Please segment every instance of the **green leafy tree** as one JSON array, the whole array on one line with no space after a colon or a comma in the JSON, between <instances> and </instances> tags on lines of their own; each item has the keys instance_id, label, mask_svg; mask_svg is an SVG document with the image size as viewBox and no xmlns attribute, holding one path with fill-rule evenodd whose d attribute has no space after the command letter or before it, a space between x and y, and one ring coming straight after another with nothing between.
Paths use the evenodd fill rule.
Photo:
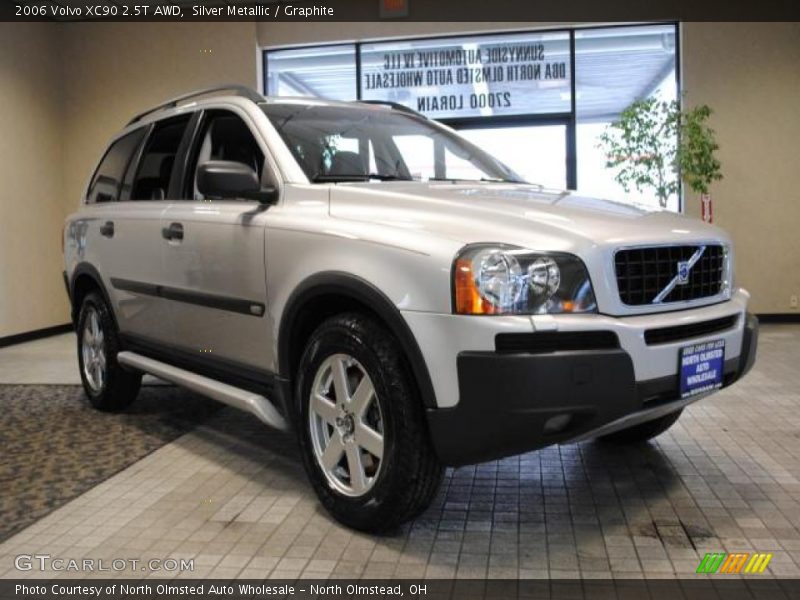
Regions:
<instances>
[{"instance_id":1,"label":"green leafy tree","mask_svg":"<svg viewBox=\"0 0 800 600\"><path fill-rule=\"evenodd\" d=\"M634 187L641 192L648 188L654 189L662 207L666 206L668 197L679 192L679 179L696 192L707 193L711 182L722 179L719 160L714 155L719 146L715 141L714 132L706 123L713 111L705 105L682 111L677 101L664 101L653 96L633 103L622 112L619 119L608 126L599 137L601 147L607 155L606 168L618 169L615 179L627 193Z\"/></svg>"}]
</instances>

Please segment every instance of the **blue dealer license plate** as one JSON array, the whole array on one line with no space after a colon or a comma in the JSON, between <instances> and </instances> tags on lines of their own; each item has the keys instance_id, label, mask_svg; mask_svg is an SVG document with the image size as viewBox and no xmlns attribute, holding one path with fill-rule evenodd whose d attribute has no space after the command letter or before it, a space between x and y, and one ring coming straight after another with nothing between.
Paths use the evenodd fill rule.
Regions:
<instances>
[{"instance_id":1,"label":"blue dealer license plate","mask_svg":"<svg viewBox=\"0 0 800 600\"><path fill-rule=\"evenodd\" d=\"M723 381L725 340L716 340L681 348L680 354L680 389L681 397L685 398L701 393L710 391L721 387Z\"/></svg>"}]
</instances>

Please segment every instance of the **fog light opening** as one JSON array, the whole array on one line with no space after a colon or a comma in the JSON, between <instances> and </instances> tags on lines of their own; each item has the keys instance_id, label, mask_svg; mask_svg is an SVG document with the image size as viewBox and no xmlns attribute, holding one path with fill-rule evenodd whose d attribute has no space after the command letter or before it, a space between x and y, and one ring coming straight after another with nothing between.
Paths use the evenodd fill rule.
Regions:
<instances>
[{"instance_id":1,"label":"fog light opening","mask_svg":"<svg viewBox=\"0 0 800 600\"><path fill-rule=\"evenodd\" d=\"M558 433L564 431L570 424L572 420L572 415L566 413L558 415L552 417L546 421L543 431L545 435Z\"/></svg>"}]
</instances>

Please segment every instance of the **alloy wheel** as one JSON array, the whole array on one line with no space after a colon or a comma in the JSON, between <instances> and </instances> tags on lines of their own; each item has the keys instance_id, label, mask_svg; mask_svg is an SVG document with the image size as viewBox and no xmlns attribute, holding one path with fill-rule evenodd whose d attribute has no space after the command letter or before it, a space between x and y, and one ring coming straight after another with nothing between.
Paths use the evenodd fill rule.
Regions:
<instances>
[{"instance_id":1,"label":"alloy wheel","mask_svg":"<svg viewBox=\"0 0 800 600\"><path fill-rule=\"evenodd\" d=\"M363 496L374 486L382 465L385 446L383 417L373 383L363 366L354 358L346 354L334 354L323 361L316 373L309 397L309 425L315 457L331 487L346 496L355 497Z\"/></svg>"},{"instance_id":2,"label":"alloy wheel","mask_svg":"<svg viewBox=\"0 0 800 600\"><path fill-rule=\"evenodd\" d=\"M81 348L84 376L90 388L96 393L102 391L105 382L106 366L104 335L100 322L99 312L92 306L88 311L83 325Z\"/></svg>"}]
</instances>

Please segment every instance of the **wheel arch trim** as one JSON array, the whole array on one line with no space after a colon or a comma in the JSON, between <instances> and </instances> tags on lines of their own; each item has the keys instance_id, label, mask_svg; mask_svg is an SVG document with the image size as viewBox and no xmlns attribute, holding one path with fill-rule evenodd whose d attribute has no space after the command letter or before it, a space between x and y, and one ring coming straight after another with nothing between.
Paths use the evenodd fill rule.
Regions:
<instances>
[{"instance_id":1,"label":"wheel arch trim","mask_svg":"<svg viewBox=\"0 0 800 600\"><path fill-rule=\"evenodd\" d=\"M71 315L73 324L77 327L77 322L81 306L76 302L75 289L77 280L82 276L87 276L92 279L100 291L108 307L116 326L116 316L107 289L99 272L95 266L87 262L80 262L75 267L69 277L68 284L69 297L71 306Z\"/></svg>"},{"instance_id":2,"label":"wheel arch trim","mask_svg":"<svg viewBox=\"0 0 800 600\"><path fill-rule=\"evenodd\" d=\"M428 368L418 344L410 328L397 307L384 293L371 283L353 274L337 271L328 271L314 274L302 281L289 296L281 316L277 343L279 372L287 381L292 378L290 359L290 348L294 329L301 311L307 303L321 296L330 295L338 295L358 302L366 306L377 315L399 342L417 384L425 408L436 408L437 404L433 385Z\"/></svg>"}]
</instances>

